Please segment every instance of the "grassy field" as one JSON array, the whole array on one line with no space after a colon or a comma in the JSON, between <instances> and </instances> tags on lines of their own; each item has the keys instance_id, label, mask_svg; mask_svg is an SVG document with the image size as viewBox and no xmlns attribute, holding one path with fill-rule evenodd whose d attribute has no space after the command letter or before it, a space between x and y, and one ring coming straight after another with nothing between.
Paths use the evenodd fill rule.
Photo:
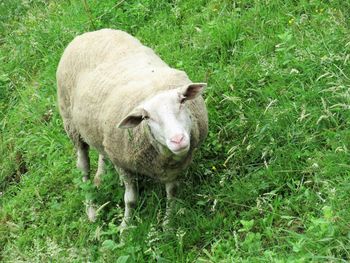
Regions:
<instances>
[{"instance_id":1,"label":"grassy field","mask_svg":"<svg viewBox=\"0 0 350 263\"><path fill-rule=\"evenodd\" d=\"M97 1L7 0L0 2L0 236L0 262L290 262L350 262L350 2L341 0L285 1L171 0ZM119 225L123 210L123 190L110 163L101 190L92 194L99 204L106 204L96 223L88 223L84 209L84 197L91 185L82 183L80 174L75 167L75 152L63 129L56 105L55 71L60 57L66 45L79 33L106 27L121 29L134 35L157 52L169 65L186 71L192 80L208 82L205 98L209 113L210 131L207 139L182 182L179 204L173 231L163 231L161 226L165 203L163 185L146 182L140 192L140 201L135 214L135 227L130 229L124 245L120 244ZM97 154L93 153L93 169L96 169Z\"/></svg>"}]
</instances>

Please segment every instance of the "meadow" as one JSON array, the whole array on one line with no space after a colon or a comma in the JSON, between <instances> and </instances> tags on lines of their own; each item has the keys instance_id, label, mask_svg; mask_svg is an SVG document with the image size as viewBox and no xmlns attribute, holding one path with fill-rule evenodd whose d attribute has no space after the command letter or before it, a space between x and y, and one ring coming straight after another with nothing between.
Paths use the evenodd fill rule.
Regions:
<instances>
[{"instance_id":1,"label":"meadow","mask_svg":"<svg viewBox=\"0 0 350 263\"><path fill-rule=\"evenodd\" d=\"M0 5L0 262L306 262L350 262L350 2L338 0L275 0L167 0L103 0L4 0ZM204 95L209 114L209 135L187 173L183 176L173 231L162 230L162 218L165 208L165 193L163 185L146 180L140 190L140 200L134 215L134 226L129 229L124 243L120 242L119 227L123 211L123 189L111 163L98 192L90 183L82 183L80 172L75 167L75 151L64 131L57 107L55 71L64 48L76 35L102 28L113 28L127 31L155 50L163 60L173 67L184 70L194 82L208 82L208 87ZM85 195L92 191L92 198L104 205L96 223L89 223L85 214L84 203ZM96 170L97 156L96 151L92 155L92 169Z\"/></svg>"}]
</instances>

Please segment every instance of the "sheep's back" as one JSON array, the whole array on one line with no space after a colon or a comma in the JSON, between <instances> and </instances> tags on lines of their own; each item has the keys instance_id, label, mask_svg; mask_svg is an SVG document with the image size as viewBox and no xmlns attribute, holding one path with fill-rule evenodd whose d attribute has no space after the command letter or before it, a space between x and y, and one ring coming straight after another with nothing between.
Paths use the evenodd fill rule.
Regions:
<instances>
[{"instance_id":1,"label":"sheep's back","mask_svg":"<svg viewBox=\"0 0 350 263\"><path fill-rule=\"evenodd\" d=\"M132 66L152 64L165 65L154 53L152 50L142 45L137 39L122 31L109 29L101 29L103 30L85 33L75 38L66 48L59 63L56 75L57 77L58 97L60 110L63 117L71 118L71 107L75 98L72 96L81 78L86 78L89 74L96 75L96 69L104 65L116 68L121 65L118 73L123 74L123 68Z\"/></svg>"}]
</instances>

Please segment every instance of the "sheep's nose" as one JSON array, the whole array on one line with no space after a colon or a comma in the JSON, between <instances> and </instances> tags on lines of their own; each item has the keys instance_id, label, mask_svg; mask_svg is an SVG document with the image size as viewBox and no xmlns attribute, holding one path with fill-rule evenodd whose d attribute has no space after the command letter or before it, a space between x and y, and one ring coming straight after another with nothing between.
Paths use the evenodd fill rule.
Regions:
<instances>
[{"instance_id":1,"label":"sheep's nose","mask_svg":"<svg viewBox=\"0 0 350 263\"><path fill-rule=\"evenodd\" d=\"M176 135L170 139L171 142L175 144L180 144L184 139L184 135L182 134L178 134Z\"/></svg>"}]
</instances>

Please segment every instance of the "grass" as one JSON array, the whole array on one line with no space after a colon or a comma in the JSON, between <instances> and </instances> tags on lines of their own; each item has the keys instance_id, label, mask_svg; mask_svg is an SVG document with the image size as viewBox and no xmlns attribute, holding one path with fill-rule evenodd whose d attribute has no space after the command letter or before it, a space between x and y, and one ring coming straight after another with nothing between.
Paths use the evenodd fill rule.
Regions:
<instances>
[{"instance_id":1,"label":"grass","mask_svg":"<svg viewBox=\"0 0 350 263\"><path fill-rule=\"evenodd\" d=\"M230 1L226 0L122 1L46 1L42 0L28 1L13 0L0 3L0 60L0 261L5 262L235 262L344 262L350 261L350 124L350 29L350 4L345 1ZM106 27L122 29L134 35L157 52L169 65L185 70L193 81L207 81L209 85L205 95L210 121L210 130L207 140L183 180L174 232L164 232L161 228L161 220L164 209L164 188L145 181L135 216L136 226L130 230L124 246L120 245L118 226L123 212L123 190L110 164L101 190L93 194L100 204L106 203L96 224L87 223L83 204L84 196L91 186L83 184L75 167L75 155L72 145L65 134L56 106L55 70L64 48L79 33ZM97 155L93 153L93 169L96 169Z\"/></svg>"}]
</instances>

